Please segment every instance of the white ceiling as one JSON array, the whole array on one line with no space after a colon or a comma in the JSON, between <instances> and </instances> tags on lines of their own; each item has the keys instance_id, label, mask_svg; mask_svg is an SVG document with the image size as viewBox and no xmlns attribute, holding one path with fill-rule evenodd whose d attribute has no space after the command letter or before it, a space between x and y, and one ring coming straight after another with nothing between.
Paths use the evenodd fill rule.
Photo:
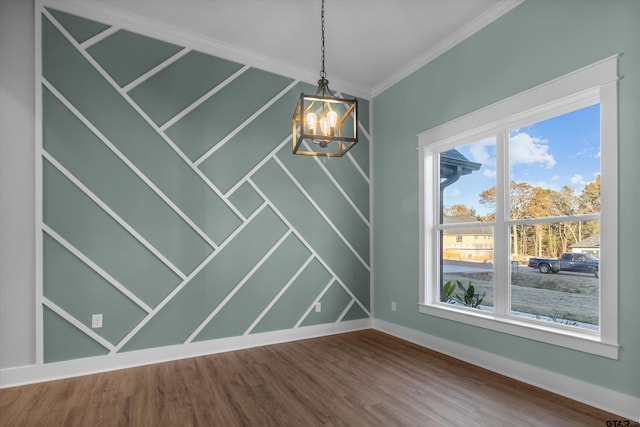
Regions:
<instances>
[{"instance_id":1,"label":"white ceiling","mask_svg":"<svg viewBox=\"0 0 640 427\"><path fill-rule=\"evenodd\" d=\"M325 67L332 88L367 97L377 94L405 75L437 56L519 4L523 0L326 0L325 9L326 54ZM185 34L221 47L225 51L236 51L245 63L313 82L319 77L321 52L320 0L83 0L83 6L91 5L114 14L126 11L129 19L138 19L146 24Z\"/></svg>"}]
</instances>

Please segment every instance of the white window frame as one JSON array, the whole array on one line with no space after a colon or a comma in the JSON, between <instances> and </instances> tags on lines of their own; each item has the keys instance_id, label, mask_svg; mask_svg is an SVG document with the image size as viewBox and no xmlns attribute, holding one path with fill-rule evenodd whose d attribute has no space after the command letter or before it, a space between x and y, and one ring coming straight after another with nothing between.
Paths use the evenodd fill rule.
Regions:
<instances>
[{"instance_id":1,"label":"white window frame","mask_svg":"<svg viewBox=\"0 0 640 427\"><path fill-rule=\"evenodd\" d=\"M418 135L419 162L420 272L419 312L471 325L614 359L619 355L618 332L618 138L617 64L618 54L426 131ZM494 281L495 289L494 311L476 310L441 302L439 297L440 255L436 230L439 223L439 152L495 135L497 139L497 178L496 187L499 193L504 192L504 183L508 181L508 158L501 151L502 143L509 135L509 130L557 116L599 102L600 106L601 148L601 241L600 304L600 329L596 332L569 328L547 322L530 321L509 314L509 277L510 267L508 242L508 207L504 207L504 212L496 212L496 221L486 225L494 225L495 239ZM496 194L503 199L505 194Z\"/></svg>"}]
</instances>

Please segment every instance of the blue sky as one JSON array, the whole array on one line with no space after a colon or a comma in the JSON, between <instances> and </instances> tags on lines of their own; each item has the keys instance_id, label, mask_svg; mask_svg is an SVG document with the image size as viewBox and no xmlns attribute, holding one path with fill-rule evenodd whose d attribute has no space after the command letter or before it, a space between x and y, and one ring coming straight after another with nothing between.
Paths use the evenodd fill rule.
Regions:
<instances>
[{"instance_id":1,"label":"blue sky","mask_svg":"<svg viewBox=\"0 0 640 427\"><path fill-rule=\"evenodd\" d=\"M587 183L593 180L600 171L600 143L599 104L582 109L511 131L510 142L510 180L518 182L526 182L535 187L558 190L567 185L579 193ZM495 140L491 138L462 146L456 149L470 160L482 164L480 170L462 178L445 190L444 205L464 204L475 209L478 214L485 215L490 211L478 202L478 195L483 191L495 186Z\"/></svg>"}]
</instances>

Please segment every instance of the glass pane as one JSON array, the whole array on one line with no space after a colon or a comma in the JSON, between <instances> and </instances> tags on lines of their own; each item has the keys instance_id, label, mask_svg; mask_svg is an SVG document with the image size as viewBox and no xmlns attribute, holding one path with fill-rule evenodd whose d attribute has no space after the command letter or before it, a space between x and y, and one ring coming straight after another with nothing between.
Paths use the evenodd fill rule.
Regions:
<instances>
[{"instance_id":1,"label":"glass pane","mask_svg":"<svg viewBox=\"0 0 640 427\"><path fill-rule=\"evenodd\" d=\"M583 222L552 222L548 223L512 226L511 233L512 262L511 269L511 308L512 314L557 324L595 330L599 329L599 257L600 253L599 234L600 221L587 221Z\"/></svg>"},{"instance_id":2,"label":"glass pane","mask_svg":"<svg viewBox=\"0 0 640 427\"><path fill-rule=\"evenodd\" d=\"M441 231L440 239L441 243L441 301L480 309L493 310L493 294L494 290L493 271L493 226L487 225L480 225L476 227L450 228ZM464 289L460 288L456 283L460 282ZM469 292L469 284L474 288ZM445 291L452 289L450 293Z\"/></svg>"},{"instance_id":3,"label":"glass pane","mask_svg":"<svg viewBox=\"0 0 640 427\"><path fill-rule=\"evenodd\" d=\"M447 217L452 221L460 222L493 221L495 217L495 189L496 143L495 136L487 139L460 146L454 149L440 153L440 207L441 219ZM493 199L483 197L483 194L492 191L494 195Z\"/></svg>"},{"instance_id":4,"label":"glass pane","mask_svg":"<svg viewBox=\"0 0 640 427\"><path fill-rule=\"evenodd\" d=\"M600 213L600 111L599 104L591 106L524 127L510 132L509 152L510 172L510 202L512 219Z\"/></svg>"}]
</instances>

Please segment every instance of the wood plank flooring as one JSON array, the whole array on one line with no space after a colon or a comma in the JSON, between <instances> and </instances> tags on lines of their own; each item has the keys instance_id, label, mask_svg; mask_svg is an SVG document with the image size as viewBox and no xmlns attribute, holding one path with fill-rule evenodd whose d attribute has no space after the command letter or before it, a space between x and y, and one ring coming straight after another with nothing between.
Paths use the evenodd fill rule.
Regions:
<instances>
[{"instance_id":1,"label":"wood plank flooring","mask_svg":"<svg viewBox=\"0 0 640 427\"><path fill-rule=\"evenodd\" d=\"M195 358L0 390L0 426L296 426L585 426L603 426L619 417L507 378L373 330L366 330Z\"/></svg>"}]
</instances>

